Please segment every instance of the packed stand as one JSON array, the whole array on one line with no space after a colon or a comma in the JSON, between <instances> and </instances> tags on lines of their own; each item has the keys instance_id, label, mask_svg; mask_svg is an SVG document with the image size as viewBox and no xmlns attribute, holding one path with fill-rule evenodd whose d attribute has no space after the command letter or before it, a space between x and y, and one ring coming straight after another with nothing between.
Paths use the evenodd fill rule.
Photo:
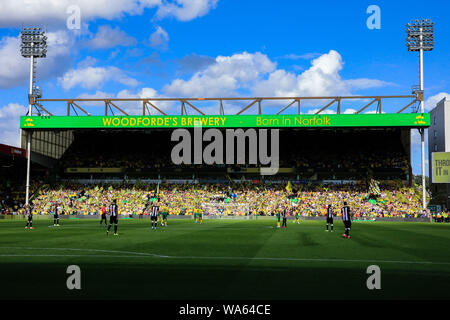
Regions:
<instances>
[{"instance_id":1,"label":"packed stand","mask_svg":"<svg viewBox=\"0 0 450 320\"><path fill-rule=\"evenodd\" d=\"M32 205L35 214L51 214L52 205L56 203L60 206L64 214L96 215L116 198L122 215L130 216L147 214L146 209L150 198L158 197L161 203L169 208L169 215L191 215L195 207L210 203L223 204L224 215L239 214L248 214L260 216L269 216L274 215L280 206L292 208L304 217L325 216L327 204L331 204L338 216L344 201L348 203L356 219L374 219L384 217L392 217L408 219L424 217L429 214L421 211L420 192L415 188L409 188L400 184L382 185L380 195L376 197L368 192L366 183L347 185L292 185L288 191L286 185L273 185L269 186L248 184L237 185L233 187L221 184L206 184L202 185L194 184L130 185L97 185L93 186L74 184L67 184L56 186L44 186L37 194ZM231 204L241 204L248 208L248 212L231 212Z\"/></svg>"}]
</instances>

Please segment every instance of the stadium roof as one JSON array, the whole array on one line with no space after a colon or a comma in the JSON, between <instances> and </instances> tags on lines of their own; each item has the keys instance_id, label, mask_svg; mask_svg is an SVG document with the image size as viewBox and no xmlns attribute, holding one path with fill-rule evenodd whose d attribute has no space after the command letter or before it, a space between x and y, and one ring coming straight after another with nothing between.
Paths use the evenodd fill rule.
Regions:
<instances>
[{"instance_id":1,"label":"stadium roof","mask_svg":"<svg viewBox=\"0 0 450 320\"><path fill-rule=\"evenodd\" d=\"M3 144L0 144L0 154L6 155L14 157L18 157L25 158L27 157L26 150L21 148L11 146Z\"/></svg>"}]
</instances>

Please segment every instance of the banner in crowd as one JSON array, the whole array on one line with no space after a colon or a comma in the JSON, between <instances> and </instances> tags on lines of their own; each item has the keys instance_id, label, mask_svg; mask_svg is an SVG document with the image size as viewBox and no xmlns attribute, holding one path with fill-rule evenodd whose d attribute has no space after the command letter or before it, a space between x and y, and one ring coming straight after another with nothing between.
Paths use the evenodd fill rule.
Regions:
<instances>
[{"instance_id":1,"label":"banner in crowd","mask_svg":"<svg viewBox=\"0 0 450 320\"><path fill-rule=\"evenodd\" d=\"M21 129L92 129L96 128L101 129L109 128L113 129L144 128L192 128L200 126L206 128L309 128L358 127L430 127L430 114L407 113L405 114L335 114L303 115L244 115L172 116L76 116L21 116Z\"/></svg>"},{"instance_id":2,"label":"banner in crowd","mask_svg":"<svg viewBox=\"0 0 450 320\"><path fill-rule=\"evenodd\" d=\"M377 181L373 179L370 180L369 189L369 193L374 194L372 195L380 196L381 194L381 189L380 191L379 185Z\"/></svg>"},{"instance_id":3,"label":"banner in crowd","mask_svg":"<svg viewBox=\"0 0 450 320\"><path fill-rule=\"evenodd\" d=\"M432 183L450 183L450 152L433 152L432 155L431 167L432 175Z\"/></svg>"}]
</instances>

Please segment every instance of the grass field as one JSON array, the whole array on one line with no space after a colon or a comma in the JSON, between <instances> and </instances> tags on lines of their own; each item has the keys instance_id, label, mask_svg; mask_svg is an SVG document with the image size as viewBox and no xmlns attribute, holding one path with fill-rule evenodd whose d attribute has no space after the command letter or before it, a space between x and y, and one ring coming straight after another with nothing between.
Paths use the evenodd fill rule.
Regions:
<instances>
[{"instance_id":1,"label":"grass field","mask_svg":"<svg viewBox=\"0 0 450 320\"><path fill-rule=\"evenodd\" d=\"M35 220L35 230L24 230L25 221L0 220L0 299L74 299L116 299L342 299L346 298L393 299L450 299L450 225L406 222L354 222L351 240L341 238L342 223L337 220L335 233L324 232L324 221L305 221L298 225L290 222L287 229L274 228L274 220L206 220L201 226L189 220L169 220L169 226L152 232L149 220L119 220L119 235L106 237L105 228L99 226L99 220L63 220L61 227L50 227L51 220ZM66 267L74 264L81 267L81 290L68 290L66 286ZM367 267L373 264L381 267L381 290L367 290Z\"/></svg>"}]
</instances>

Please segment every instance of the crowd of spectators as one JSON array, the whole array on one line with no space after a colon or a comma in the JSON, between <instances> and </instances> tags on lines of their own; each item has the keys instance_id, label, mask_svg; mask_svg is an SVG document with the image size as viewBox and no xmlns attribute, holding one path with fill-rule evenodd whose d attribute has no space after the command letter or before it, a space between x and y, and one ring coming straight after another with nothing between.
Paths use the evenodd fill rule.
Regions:
<instances>
[{"instance_id":1,"label":"crowd of spectators","mask_svg":"<svg viewBox=\"0 0 450 320\"><path fill-rule=\"evenodd\" d=\"M17 186L12 183L8 180L7 180L0 184L0 214L11 214L16 213L22 208L24 200L23 195L24 195L23 191Z\"/></svg>"},{"instance_id":2,"label":"crowd of spectators","mask_svg":"<svg viewBox=\"0 0 450 320\"><path fill-rule=\"evenodd\" d=\"M245 214L272 216L280 206L289 206L295 203L295 208L301 216L306 217L323 216L326 211L326 205L331 204L338 216L344 201L348 203L354 214L354 218L371 219L382 217L415 218L428 216L429 212L422 212L420 198L420 192L414 188L396 185L382 186L380 195L375 197L368 192L366 184L332 185L293 185L290 190L286 190L286 185L266 185L242 184L232 187L222 184L192 184L130 185L95 185L65 184L56 186L46 186L40 189L33 202L33 209L35 214L51 214L52 204L57 203L65 214L71 214L94 215L99 213L103 206L107 206L116 198L122 215L138 215L143 213L150 198L158 197L162 203L169 207L169 214L176 215L189 215L196 206L209 203L224 203L225 214L244 214L241 212L233 212L227 204L243 204L248 210Z\"/></svg>"}]
</instances>

